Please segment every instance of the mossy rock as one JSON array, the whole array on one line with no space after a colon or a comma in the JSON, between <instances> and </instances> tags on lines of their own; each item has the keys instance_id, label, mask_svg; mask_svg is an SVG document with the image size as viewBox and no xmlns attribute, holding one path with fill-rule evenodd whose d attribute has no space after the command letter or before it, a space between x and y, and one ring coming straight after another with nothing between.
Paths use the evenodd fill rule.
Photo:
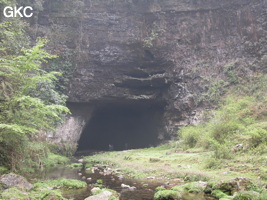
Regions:
<instances>
[{"instance_id":1,"label":"mossy rock","mask_svg":"<svg viewBox=\"0 0 267 200\"><path fill-rule=\"evenodd\" d=\"M22 191L15 187L13 187L8 189L4 191L3 190L2 197L3 199L8 200L23 200L29 197L29 193L24 191Z\"/></svg>"},{"instance_id":2,"label":"mossy rock","mask_svg":"<svg viewBox=\"0 0 267 200\"><path fill-rule=\"evenodd\" d=\"M259 193L254 191L245 191L241 192L236 195L235 196L233 199L234 200L258 200L259 198Z\"/></svg>"},{"instance_id":3,"label":"mossy rock","mask_svg":"<svg viewBox=\"0 0 267 200\"><path fill-rule=\"evenodd\" d=\"M179 192L172 190L161 190L157 192L156 192L154 196L154 199L157 200L180 200L181 198L181 194Z\"/></svg>"},{"instance_id":4,"label":"mossy rock","mask_svg":"<svg viewBox=\"0 0 267 200\"><path fill-rule=\"evenodd\" d=\"M185 190L186 190L190 193L196 193L203 192L207 185L207 182L204 182L200 181L198 182L194 182L188 183L184 185Z\"/></svg>"},{"instance_id":5,"label":"mossy rock","mask_svg":"<svg viewBox=\"0 0 267 200\"><path fill-rule=\"evenodd\" d=\"M221 200L221 199L230 197L222 191L220 190L213 190L211 194L213 196Z\"/></svg>"},{"instance_id":6,"label":"mossy rock","mask_svg":"<svg viewBox=\"0 0 267 200\"><path fill-rule=\"evenodd\" d=\"M98 200L102 199L105 200L103 199L114 200L119 200L119 195L116 191L104 188L102 189L97 190L97 192L93 193L93 196L91 196L85 199L86 200Z\"/></svg>"}]
</instances>

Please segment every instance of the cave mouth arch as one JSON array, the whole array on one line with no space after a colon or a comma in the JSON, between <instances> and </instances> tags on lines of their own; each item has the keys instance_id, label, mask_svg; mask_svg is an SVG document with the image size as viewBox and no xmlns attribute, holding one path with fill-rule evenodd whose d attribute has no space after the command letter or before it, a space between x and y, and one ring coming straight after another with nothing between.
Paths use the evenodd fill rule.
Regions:
<instances>
[{"instance_id":1,"label":"cave mouth arch","mask_svg":"<svg viewBox=\"0 0 267 200\"><path fill-rule=\"evenodd\" d=\"M103 151L109 150L109 145L113 145L113 150L120 150L142 148L148 147L156 145L160 142L159 135L165 134L164 133L163 117L165 104L157 102L140 102L131 101L127 102L116 102L102 103L96 106L91 118L85 127L78 142L77 152L94 150Z\"/></svg>"}]
</instances>

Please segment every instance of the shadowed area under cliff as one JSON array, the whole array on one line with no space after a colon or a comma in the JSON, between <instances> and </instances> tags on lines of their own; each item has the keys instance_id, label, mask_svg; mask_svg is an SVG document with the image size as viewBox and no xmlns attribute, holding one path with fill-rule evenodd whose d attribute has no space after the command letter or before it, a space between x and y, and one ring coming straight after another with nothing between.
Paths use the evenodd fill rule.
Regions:
<instances>
[{"instance_id":1,"label":"shadowed area under cliff","mask_svg":"<svg viewBox=\"0 0 267 200\"><path fill-rule=\"evenodd\" d=\"M147 147L158 144L159 141L158 136L164 130L162 121L164 105L145 103L136 103L130 102L128 103L114 103L102 105L97 108L93 114L91 120L89 121L82 134L78 144L78 151L85 150L108 150L110 145L114 146L114 150L121 150L129 148L138 148Z\"/></svg>"}]
</instances>

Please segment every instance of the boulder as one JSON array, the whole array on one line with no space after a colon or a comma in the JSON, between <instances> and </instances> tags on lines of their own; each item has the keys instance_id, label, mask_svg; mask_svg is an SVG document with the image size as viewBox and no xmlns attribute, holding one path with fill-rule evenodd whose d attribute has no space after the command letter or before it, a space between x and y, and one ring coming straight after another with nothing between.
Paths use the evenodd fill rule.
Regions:
<instances>
[{"instance_id":1,"label":"boulder","mask_svg":"<svg viewBox=\"0 0 267 200\"><path fill-rule=\"evenodd\" d=\"M242 177L238 177L236 178L231 180L227 182L222 182L216 185L215 188L220 190L228 194L233 195L235 192L240 191L245 191L249 189L251 187L252 183L248 178Z\"/></svg>"},{"instance_id":2,"label":"boulder","mask_svg":"<svg viewBox=\"0 0 267 200\"><path fill-rule=\"evenodd\" d=\"M91 192L94 193L97 191L102 190L98 187L95 187L91 189Z\"/></svg>"},{"instance_id":3,"label":"boulder","mask_svg":"<svg viewBox=\"0 0 267 200\"><path fill-rule=\"evenodd\" d=\"M10 174L5 174L0 177L0 183L7 187L16 187L23 190L26 189L24 190L29 190L33 188L33 185L26 180L27 179L19 175L12 173L8 173Z\"/></svg>"},{"instance_id":4,"label":"boulder","mask_svg":"<svg viewBox=\"0 0 267 200\"><path fill-rule=\"evenodd\" d=\"M112 192L108 191L104 191L99 194L91 196L86 198L85 200L107 200L113 195Z\"/></svg>"}]
</instances>

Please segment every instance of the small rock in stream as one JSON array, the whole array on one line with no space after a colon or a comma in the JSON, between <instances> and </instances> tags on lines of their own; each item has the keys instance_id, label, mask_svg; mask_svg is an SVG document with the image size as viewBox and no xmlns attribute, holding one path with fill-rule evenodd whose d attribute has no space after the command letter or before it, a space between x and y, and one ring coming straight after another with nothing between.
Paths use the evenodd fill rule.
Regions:
<instances>
[{"instance_id":1,"label":"small rock in stream","mask_svg":"<svg viewBox=\"0 0 267 200\"><path fill-rule=\"evenodd\" d=\"M83 159L79 159L78 161L79 163L83 163L85 161Z\"/></svg>"},{"instance_id":2,"label":"small rock in stream","mask_svg":"<svg viewBox=\"0 0 267 200\"><path fill-rule=\"evenodd\" d=\"M121 187L124 188L130 188L130 186L125 184L121 184Z\"/></svg>"},{"instance_id":3,"label":"small rock in stream","mask_svg":"<svg viewBox=\"0 0 267 200\"><path fill-rule=\"evenodd\" d=\"M97 191L102 190L98 187L95 187L91 189L91 192L94 193Z\"/></svg>"},{"instance_id":4,"label":"small rock in stream","mask_svg":"<svg viewBox=\"0 0 267 200\"><path fill-rule=\"evenodd\" d=\"M129 190L132 191L136 190L136 187L132 186L134 187L129 187Z\"/></svg>"}]
</instances>

